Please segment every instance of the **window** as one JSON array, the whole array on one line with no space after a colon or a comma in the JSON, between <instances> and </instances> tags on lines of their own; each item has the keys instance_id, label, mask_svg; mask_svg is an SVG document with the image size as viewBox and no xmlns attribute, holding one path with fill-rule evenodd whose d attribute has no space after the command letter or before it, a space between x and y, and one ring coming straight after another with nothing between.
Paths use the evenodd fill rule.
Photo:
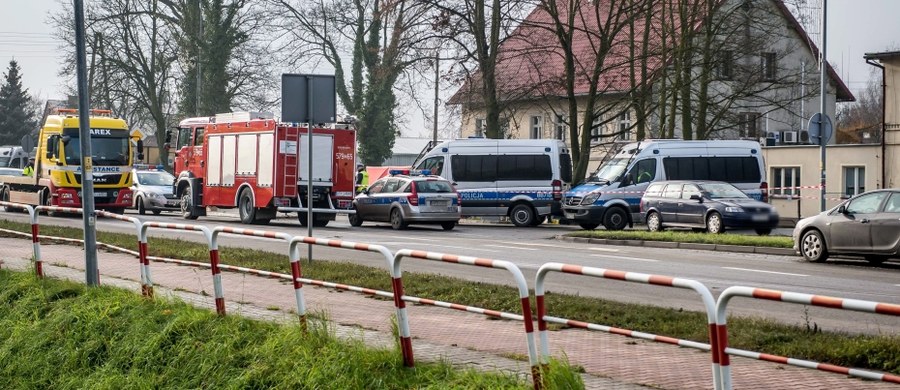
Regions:
<instances>
[{"instance_id":1,"label":"window","mask_svg":"<svg viewBox=\"0 0 900 390\"><path fill-rule=\"evenodd\" d=\"M177 145L177 149L180 149L191 144L190 139L191 141L192 130L189 128L180 128L178 134Z\"/></svg>"},{"instance_id":2,"label":"window","mask_svg":"<svg viewBox=\"0 0 900 390\"><path fill-rule=\"evenodd\" d=\"M761 56L761 76L764 81L774 81L776 77L776 53L768 52L764 52Z\"/></svg>"},{"instance_id":3,"label":"window","mask_svg":"<svg viewBox=\"0 0 900 390\"><path fill-rule=\"evenodd\" d=\"M731 183L757 183L761 181L760 162L756 157L666 157L663 162L667 180L710 180L723 181Z\"/></svg>"},{"instance_id":4,"label":"window","mask_svg":"<svg viewBox=\"0 0 900 390\"><path fill-rule=\"evenodd\" d=\"M384 180L380 180L374 183L367 191L371 194L375 194L380 193L385 184L387 180L385 178Z\"/></svg>"},{"instance_id":5,"label":"window","mask_svg":"<svg viewBox=\"0 0 900 390\"><path fill-rule=\"evenodd\" d=\"M407 184L407 183L398 179L389 179L386 183L381 191L383 193L392 193L397 192L400 188L400 184Z\"/></svg>"},{"instance_id":6,"label":"window","mask_svg":"<svg viewBox=\"0 0 900 390\"><path fill-rule=\"evenodd\" d=\"M800 186L800 167L772 167L772 185L775 186L771 189L771 193L775 195L789 195L796 196L800 194L799 186Z\"/></svg>"},{"instance_id":7,"label":"window","mask_svg":"<svg viewBox=\"0 0 900 390\"><path fill-rule=\"evenodd\" d=\"M629 173L632 184L638 184L650 182L656 177L656 160L651 158L638 161Z\"/></svg>"},{"instance_id":8,"label":"window","mask_svg":"<svg viewBox=\"0 0 900 390\"><path fill-rule=\"evenodd\" d=\"M753 112L745 112L739 114L738 126L741 138L758 138L762 135L759 134L759 122L760 114Z\"/></svg>"},{"instance_id":9,"label":"window","mask_svg":"<svg viewBox=\"0 0 900 390\"><path fill-rule=\"evenodd\" d=\"M552 180L552 172L549 155L503 155L498 157L497 180Z\"/></svg>"},{"instance_id":10,"label":"window","mask_svg":"<svg viewBox=\"0 0 900 390\"><path fill-rule=\"evenodd\" d=\"M599 115L593 118L591 129L591 137L592 141L598 141L602 134L602 130L601 123L602 121Z\"/></svg>"},{"instance_id":11,"label":"window","mask_svg":"<svg viewBox=\"0 0 900 390\"><path fill-rule=\"evenodd\" d=\"M432 175L440 176L443 172L444 160L444 156L437 156L426 159L418 165L417 170L421 170L425 169L430 170Z\"/></svg>"},{"instance_id":12,"label":"window","mask_svg":"<svg viewBox=\"0 0 900 390\"><path fill-rule=\"evenodd\" d=\"M475 134L473 134L477 137L484 137L485 135L485 123L486 123L485 119L481 118L477 118L476 120L475 118Z\"/></svg>"},{"instance_id":13,"label":"window","mask_svg":"<svg viewBox=\"0 0 900 390\"><path fill-rule=\"evenodd\" d=\"M667 185L663 193L663 197L668 198L674 199L681 198L681 194L682 184L671 184Z\"/></svg>"},{"instance_id":14,"label":"window","mask_svg":"<svg viewBox=\"0 0 900 390\"><path fill-rule=\"evenodd\" d=\"M495 181L497 177L497 156L483 155L451 155L452 174L454 181L488 182Z\"/></svg>"},{"instance_id":15,"label":"window","mask_svg":"<svg viewBox=\"0 0 900 390\"><path fill-rule=\"evenodd\" d=\"M876 192L871 194L863 195L851 201L846 208L847 213L852 214L868 214L877 212L880 208L882 201L886 198L889 193L887 192Z\"/></svg>"},{"instance_id":16,"label":"window","mask_svg":"<svg viewBox=\"0 0 900 390\"><path fill-rule=\"evenodd\" d=\"M624 140L631 140L631 120L629 111L626 111L619 115L618 120L618 131L619 135L618 138Z\"/></svg>"},{"instance_id":17,"label":"window","mask_svg":"<svg viewBox=\"0 0 900 390\"><path fill-rule=\"evenodd\" d=\"M893 193L885 206L884 212L891 213L900 213L900 193Z\"/></svg>"},{"instance_id":18,"label":"window","mask_svg":"<svg viewBox=\"0 0 900 390\"><path fill-rule=\"evenodd\" d=\"M854 196L859 194L865 192L865 167L856 166L854 167L843 167L844 183L844 195L849 196Z\"/></svg>"},{"instance_id":19,"label":"window","mask_svg":"<svg viewBox=\"0 0 900 390\"><path fill-rule=\"evenodd\" d=\"M195 131L194 146L201 146L204 138L205 128L201 127L197 127Z\"/></svg>"},{"instance_id":20,"label":"window","mask_svg":"<svg viewBox=\"0 0 900 390\"><path fill-rule=\"evenodd\" d=\"M661 196L664 188L665 184L661 183L655 183L653 184L652 184L647 188L645 192L645 196Z\"/></svg>"},{"instance_id":21,"label":"window","mask_svg":"<svg viewBox=\"0 0 900 390\"><path fill-rule=\"evenodd\" d=\"M530 121L531 125L530 130L530 139L539 139L543 138L543 116L532 116Z\"/></svg>"},{"instance_id":22,"label":"window","mask_svg":"<svg viewBox=\"0 0 900 390\"><path fill-rule=\"evenodd\" d=\"M684 199L690 199L692 195L702 196L702 194L699 188L695 185L690 184L686 184L683 188L682 197Z\"/></svg>"},{"instance_id":23,"label":"window","mask_svg":"<svg viewBox=\"0 0 900 390\"><path fill-rule=\"evenodd\" d=\"M733 52L728 50L718 51L717 77L721 80L732 80L734 77L734 65Z\"/></svg>"},{"instance_id":24,"label":"window","mask_svg":"<svg viewBox=\"0 0 900 390\"><path fill-rule=\"evenodd\" d=\"M560 140L565 141L569 131L569 129L566 116L561 114L555 114L555 128L556 138Z\"/></svg>"}]
</instances>

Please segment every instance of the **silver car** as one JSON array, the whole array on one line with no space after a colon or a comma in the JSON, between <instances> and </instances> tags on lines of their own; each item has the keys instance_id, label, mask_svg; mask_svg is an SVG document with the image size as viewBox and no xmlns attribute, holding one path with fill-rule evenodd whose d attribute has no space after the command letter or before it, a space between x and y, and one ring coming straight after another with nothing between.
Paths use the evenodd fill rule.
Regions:
<instances>
[{"instance_id":1,"label":"silver car","mask_svg":"<svg viewBox=\"0 0 900 390\"><path fill-rule=\"evenodd\" d=\"M349 216L351 226L360 226L365 221L389 222L395 230L405 229L409 224L440 224L444 230L454 229L460 218L460 201L459 194L451 183L439 176L423 175L396 174L376 181L353 200L353 207L356 213Z\"/></svg>"},{"instance_id":2,"label":"silver car","mask_svg":"<svg viewBox=\"0 0 900 390\"><path fill-rule=\"evenodd\" d=\"M132 191L134 202L133 207L143 216L148 210L157 215L164 211L180 211L180 205L173 192L174 176L167 172L160 170L138 170L134 172Z\"/></svg>"}]
</instances>

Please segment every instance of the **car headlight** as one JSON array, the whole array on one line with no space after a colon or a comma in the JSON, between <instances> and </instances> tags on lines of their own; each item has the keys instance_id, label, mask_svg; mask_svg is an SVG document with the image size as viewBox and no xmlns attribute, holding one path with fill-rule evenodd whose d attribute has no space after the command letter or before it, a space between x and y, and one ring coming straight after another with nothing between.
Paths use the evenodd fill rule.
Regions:
<instances>
[{"instance_id":1,"label":"car headlight","mask_svg":"<svg viewBox=\"0 0 900 390\"><path fill-rule=\"evenodd\" d=\"M581 202L579 203L582 205L590 205L594 203L599 197L601 193L589 193L589 194L582 198Z\"/></svg>"},{"instance_id":2,"label":"car headlight","mask_svg":"<svg viewBox=\"0 0 900 390\"><path fill-rule=\"evenodd\" d=\"M739 213L743 212L743 209L740 207L726 207L725 210L725 212L732 213Z\"/></svg>"},{"instance_id":3,"label":"car headlight","mask_svg":"<svg viewBox=\"0 0 900 390\"><path fill-rule=\"evenodd\" d=\"M149 198L155 198L153 199L160 198L161 196L161 195L157 193L153 192L148 192L147 194Z\"/></svg>"}]
</instances>

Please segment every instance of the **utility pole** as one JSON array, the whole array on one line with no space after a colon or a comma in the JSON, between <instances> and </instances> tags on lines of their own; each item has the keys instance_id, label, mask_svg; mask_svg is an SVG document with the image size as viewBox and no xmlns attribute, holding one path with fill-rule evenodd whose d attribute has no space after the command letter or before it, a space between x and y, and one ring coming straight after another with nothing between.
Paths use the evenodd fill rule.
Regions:
<instances>
[{"instance_id":1,"label":"utility pole","mask_svg":"<svg viewBox=\"0 0 900 390\"><path fill-rule=\"evenodd\" d=\"M203 17L201 3L202 0L197 0L197 6L199 31L196 43L197 44L196 73L196 89L195 116L200 116L201 91L202 77L201 66L202 58L201 54L203 37L204 32Z\"/></svg>"},{"instance_id":2,"label":"utility pole","mask_svg":"<svg viewBox=\"0 0 900 390\"><path fill-rule=\"evenodd\" d=\"M85 36L83 0L74 0L77 80L77 86L79 98L79 137L81 156L82 203L84 228L84 243L86 275L86 283L90 286L95 286L99 284L99 276L96 247L94 196L92 171L93 170L90 125L89 119L90 105L87 83Z\"/></svg>"},{"instance_id":3,"label":"utility pole","mask_svg":"<svg viewBox=\"0 0 900 390\"><path fill-rule=\"evenodd\" d=\"M828 122L826 110L827 84L826 80L827 76L826 38L827 14L827 0L822 0L822 18L820 72L820 122L819 120L820 134L819 140L820 146L820 211L825 211L826 205L825 197L826 193L826 147L828 140L825 133L825 127Z\"/></svg>"},{"instance_id":4,"label":"utility pole","mask_svg":"<svg viewBox=\"0 0 900 390\"><path fill-rule=\"evenodd\" d=\"M440 75L439 71L440 53L438 50L435 55L435 79L434 102L433 127L433 138L432 140L434 144L437 144L438 138L438 116L439 94L439 83Z\"/></svg>"}]
</instances>

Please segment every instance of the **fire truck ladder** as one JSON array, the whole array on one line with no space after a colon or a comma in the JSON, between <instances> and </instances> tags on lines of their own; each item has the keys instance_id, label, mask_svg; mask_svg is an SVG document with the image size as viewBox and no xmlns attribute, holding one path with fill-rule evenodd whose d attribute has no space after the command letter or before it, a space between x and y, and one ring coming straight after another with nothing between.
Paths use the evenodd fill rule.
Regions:
<instances>
[{"instance_id":1,"label":"fire truck ladder","mask_svg":"<svg viewBox=\"0 0 900 390\"><path fill-rule=\"evenodd\" d=\"M298 154L286 154L284 161L284 184L284 196L293 198L298 196L297 195L298 159ZM293 141L297 146L297 150L300 151L299 142L299 127L287 126L285 129L285 141Z\"/></svg>"}]
</instances>

